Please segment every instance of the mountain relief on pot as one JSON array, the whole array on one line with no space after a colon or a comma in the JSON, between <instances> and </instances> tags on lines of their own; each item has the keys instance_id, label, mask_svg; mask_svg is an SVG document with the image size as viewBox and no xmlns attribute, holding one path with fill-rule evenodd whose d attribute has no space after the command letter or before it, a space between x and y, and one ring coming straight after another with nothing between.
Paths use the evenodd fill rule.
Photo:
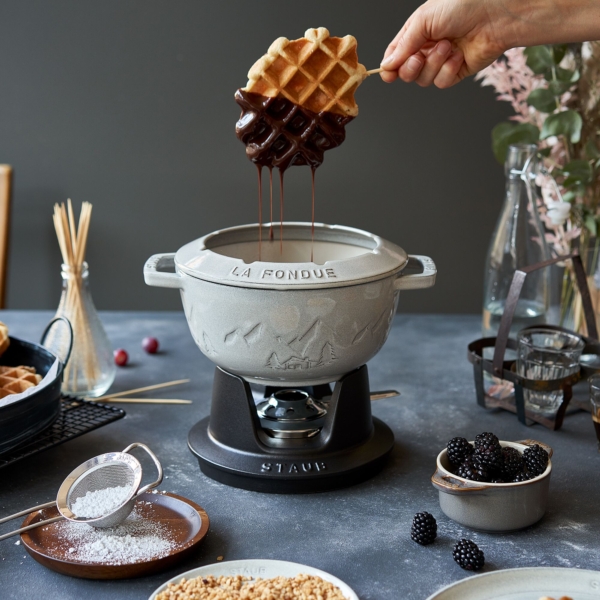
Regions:
<instances>
[{"instance_id":1,"label":"mountain relief on pot","mask_svg":"<svg viewBox=\"0 0 600 600\"><path fill-rule=\"evenodd\" d=\"M355 327L356 333L347 338L346 343L339 339L339 335L320 319L313 321L307 329L285 336L275 333L269 325L261 322L235 327L224 335L222 343L229 350L236 350L242 353L257 350L253 346L260 344L259 352L263 355L263 364L265 368L276 370L307 370L331 365L347 348L356 346L380 334L382 328L389 329L395 312L387 307L379 316L362 327ZM196 342L207 356L217 356L218 352L204 329ZM189 311L188 318L194 322L193 311Z\"/></svg>"}]
</instances>

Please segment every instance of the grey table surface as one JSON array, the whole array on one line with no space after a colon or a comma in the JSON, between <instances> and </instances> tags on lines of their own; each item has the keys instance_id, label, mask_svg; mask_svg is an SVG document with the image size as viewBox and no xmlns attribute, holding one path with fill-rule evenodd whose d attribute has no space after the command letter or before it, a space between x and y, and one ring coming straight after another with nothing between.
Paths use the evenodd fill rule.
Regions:
<instances>
[{"instance_id":1,"label":"grey table surface","mask_svg":"<svg viewBox=\"0 0 600 600\"><path fill-rule=\"evenodd\" d=\"M272 495L240 490L214 482L203 475L185 442L191 425L208 414L214 367L195 346L182 313L101 313L112 345L129 350L130 365L118 370L113 390L122 390L179 378L190 378L191 382L162 396L192 399L193 405L122 405L128 413L124 419L0 470L0 516L54 499L62 479L81 462L100 453L118 450L135 441L147 443L160 458L166 474L162 489L190 498L205 508L211 519L210 533L192 557L168 571L136 580L94 581L62 576L36 563L14 539L0 542L0 599L40 597L47 599L95 598L146 599L162 582L186 570L215 562L220 555L226 560L257 558L288 560L320 568L346 581L362 600L424 599L441 587L470 575L455 564L451 554L453 543L463 536L474 540L486 553L485 571L530 566L550 566L600 569L600 461L590 415L582 412L567 417L562 430L554 433L540 426L524 427L508 412L489 412L476 405L471 365L466 360L466 345L479 335L479 316L397 315L388 342L368 366L372 389L397 388L402 396L373 403L373 412L393 429L397 443L383 472L359 485L338 491L308 495ZM473 532L451 521L440 512L437 494L430 482L436 455L451 436L471 437L483 431L494 431L501 439L514 440L531 437L551 445L555 450L548 512L539 524L518 533L495 535ZM51 314L47 312L2 311L0 316L15 337L37 341ZM438 540L424 548L410 541L409 531L413 514L426 509L438 519ZM147 356L139 345L146 334L160 339L161 353Z\"/></svg>"}]
</instances>

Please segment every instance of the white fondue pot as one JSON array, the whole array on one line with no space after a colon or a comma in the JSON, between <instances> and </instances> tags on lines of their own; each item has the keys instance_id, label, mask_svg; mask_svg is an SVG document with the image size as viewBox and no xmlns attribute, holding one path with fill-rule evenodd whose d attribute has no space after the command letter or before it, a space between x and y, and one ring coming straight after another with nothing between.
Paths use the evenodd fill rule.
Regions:
<instances>
[{"instance_id":1,"label":"white fondue pot","mask_svg":"<svg viewBox=\"0 0 600 600\"><path fill-rule=\"evenodd\" d=\"M279 241L280 224L273 224L275 239L269 241L269 224L263 226L259 260L258 225L237 226L214 232L187 244L174 253L156 254L149 259L144 268L145 282L152 286L180 289L184 309L193 338L203 353L218 366L253 383L295 387L333 382L365 363L377 353L387 338L396 309L400 290L418 289L434 286L437 268L429 257L406 254L402 248L368 232L344 226L314 224L314 242L311 242L311 223L283 223L283 245Z\"/></svg>"}]
</instances>

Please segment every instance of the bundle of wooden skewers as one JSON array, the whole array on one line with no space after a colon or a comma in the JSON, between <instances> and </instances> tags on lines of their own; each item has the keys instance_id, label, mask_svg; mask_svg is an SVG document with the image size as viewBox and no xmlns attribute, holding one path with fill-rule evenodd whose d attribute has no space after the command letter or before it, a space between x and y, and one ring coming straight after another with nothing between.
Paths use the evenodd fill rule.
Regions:
<instances>
[{"instance_id":1,"label":"bundle of wooden skewers","mask_svg":"<svg viewBox=\"0 0 600 600\"><path fill-rule=\"evenodd\" d=\"M71 323L73 331L73 346L71 357L65 368L63 388L72 393L94 388L102 374L98 355L93 337L95 333L90 325L90 315L85 296L83 276L86 268L85 256L92 209L90 202L83 202L77 227L71 201L66 204L55 204L53 218L63 261L63 276L66 282L56 316L65 316Z\"/></svg>"}]
</instances>

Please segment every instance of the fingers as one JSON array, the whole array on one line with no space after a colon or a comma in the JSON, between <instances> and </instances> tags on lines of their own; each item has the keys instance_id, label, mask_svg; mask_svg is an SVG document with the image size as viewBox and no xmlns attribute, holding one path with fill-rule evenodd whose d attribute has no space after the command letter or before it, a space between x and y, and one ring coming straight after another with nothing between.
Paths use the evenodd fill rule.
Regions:
<instances>
[{"instance_id":1,"label":"fingers","mask_svg":"<svg viewBox=\"0 0 600 600\"><path fill-rule=\"evenodd\" d=\"M407 61L396 71L382 71L381 76L384 81L390 83L398 78L407 83L414 82L423 87L434 85L441 89L450 87L462 79L460 72L464 62L464 53L459 49L452 51L451 43L443 39L440 43L426 43L421 51L409 57Z\"/></svg>"},{"instance_id":2,"label":"fingers","mask_svg":"<svg viewBox=\"0 0 600 600\"><path fill-rule=\"evenodd\" d=\"M386 50L381 65L384 69L392 71L397 71L407 60L412 55L416 54L420 49L428 40L426 33L426 21L422 11L417 9L405 24Z\"/></svg>"},{"instance_id":3,"label":"fingers","mask_svg":"<svg viewBox=\"0 0 600 600\"><path fill-rule=\"evenodd\" d=\"M431 85L451 53L452 49L451 43L447 40L441 40L429 54L418 76L415 80L417 84L423 87Z\"/></svg>"},{"instance_id":4,"label":"fingers","mask_svg":"<svg viewBox=\"0 0 600 600\"><path fill-rule=\"evenodd\" d=\"M461 80L459 76L459 72L464 62L464 53L460 50L455 50L442 66L433 81L436 87L443 89L450 87Z\"/></svg>"},{"instance_id":5,"label":"fingers","mask_svg":"<svg viewBox=\"0 0 600 600\"><path fill-rule=\"evenodd\" d=\"M409 57L407 61L401 66L398 72L398 76L405 82L409 83L415 81L419 76L426 61L422 54L418 53Z\"/></svg>"}]
</instances>

